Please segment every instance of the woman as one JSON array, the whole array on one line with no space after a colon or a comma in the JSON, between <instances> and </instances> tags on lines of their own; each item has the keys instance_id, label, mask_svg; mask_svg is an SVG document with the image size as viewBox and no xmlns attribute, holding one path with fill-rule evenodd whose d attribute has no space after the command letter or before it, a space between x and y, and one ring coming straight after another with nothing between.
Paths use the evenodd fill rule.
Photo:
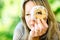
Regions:
<instances>
[{"instance_id":1,"label":"woman","mask_svg":"<svg viewBox=\"0 0 60 40\"><path fill-rule=\"evenodd\" d=\"M17 28L15 29L14 36L13 36L13 40L60 40L59 28L58 28L57 22L56 23L55 17L52 11L51 11L51 9L48 3L47 0L25 0L23 4L23 11L22 11L23 13L22 13L22 21L23 23L22 23L18 25ZM36 13L37 10L35 11L35 13L33 12L35 9L40 9L38 10L38 13ZM45 18L43 18L42 13L44 14L45 13L46 16L45 16ZM41 11L40 13L39 10ZM41 13L41 12L43 12ZM38 8L37 8L38 7ZM35 8L35 9L34 8ZM41 10L42 10L42 11ZM45 11L44 11L45 10Z\"/></svg>"}]
</instances>

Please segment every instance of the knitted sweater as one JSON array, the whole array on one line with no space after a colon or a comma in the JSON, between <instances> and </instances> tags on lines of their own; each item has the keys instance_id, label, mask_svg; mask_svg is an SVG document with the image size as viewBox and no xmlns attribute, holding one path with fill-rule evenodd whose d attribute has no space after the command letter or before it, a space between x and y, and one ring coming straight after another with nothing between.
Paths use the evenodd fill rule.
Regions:
<instances>
[{"instance_id":1,"label":"knitted sweater","mask_svg":"<svg viewBox=\"0 0 60 40\"><path fill-rule=\"evenodd\" d=\"M19 22L16 27L14 31L13 38L13 40L22 40L22 37L24 33L24 28L21 22ZM54 38L54 40L58 40L56 35L55 37L57 38ZM60 29L60 24L58 22L58 26Z\"/></svg>"}]
</instances>

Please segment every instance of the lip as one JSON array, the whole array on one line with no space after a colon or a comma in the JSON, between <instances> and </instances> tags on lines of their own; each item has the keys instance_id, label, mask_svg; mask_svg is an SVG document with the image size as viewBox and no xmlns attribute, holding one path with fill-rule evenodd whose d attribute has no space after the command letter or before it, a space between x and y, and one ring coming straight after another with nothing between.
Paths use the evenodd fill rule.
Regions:
<instances>
[{"instance_id":1,"label":"lip","mask_svg":"<svg viewBox=\"0 0 60 40\"><path fill-rule=\"evenodd\" d=\"M34 27L35 25L34 24L30 24L30 26Z\"/></svg>"},{"instance_id":2,"label":"lip","mask_svg":"<svg viewBox=\"0 0 60 40\"><path fill-rule=\"evenodd\" d=\"M31 26L34 26L34 24L31 24Z\"/></svg>"},{"instance_id":3,"label":"lip","mask_svg":"<svg viewBox=\"0 0 60 40\"><path fill-rule=\"evenodd\" d=\"M35 20L31 20L29 24L31 24L29 25L34 27L35 25Z\"/></svg>"}]
</instances>

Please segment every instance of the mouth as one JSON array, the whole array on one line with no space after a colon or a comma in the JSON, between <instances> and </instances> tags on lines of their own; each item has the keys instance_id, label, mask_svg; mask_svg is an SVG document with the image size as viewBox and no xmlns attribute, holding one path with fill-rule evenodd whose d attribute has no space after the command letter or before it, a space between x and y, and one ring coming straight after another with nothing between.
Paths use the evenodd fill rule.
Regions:
<instances>
[{"instance_id":1,"label":"mouth","mask_svg":"<svg viewBox=\"0 0 60 40\"><path fill-rule=\"evenodd\" d=\"M34 27L34 24L29 25L33 27Z\"/></svg>"}]
</instances>

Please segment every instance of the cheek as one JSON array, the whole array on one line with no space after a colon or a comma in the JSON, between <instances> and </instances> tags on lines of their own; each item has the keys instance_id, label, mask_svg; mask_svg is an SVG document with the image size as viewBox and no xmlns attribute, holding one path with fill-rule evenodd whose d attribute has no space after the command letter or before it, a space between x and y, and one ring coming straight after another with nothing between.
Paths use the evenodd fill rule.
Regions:
<instances>
[{"instance_id":1,"label":"cheek","mask_svg":"<svg viewBox=\"0 0 60 40\"><path fill-rule=\"evenodd\" d=\"M26 23L29 24L30 20L28 17L25 17Z\"/></svg>"},{"instance_id":2,"label":"cheek","mask_svg":"<svg viewBox=\"0 0 60 40\"><path fill-rule=\"evenodd\" d=\"M26 23L29 29L31 29L30 24L30 19L27 17L25 17Z\"/></svg>"}]
</instances>

